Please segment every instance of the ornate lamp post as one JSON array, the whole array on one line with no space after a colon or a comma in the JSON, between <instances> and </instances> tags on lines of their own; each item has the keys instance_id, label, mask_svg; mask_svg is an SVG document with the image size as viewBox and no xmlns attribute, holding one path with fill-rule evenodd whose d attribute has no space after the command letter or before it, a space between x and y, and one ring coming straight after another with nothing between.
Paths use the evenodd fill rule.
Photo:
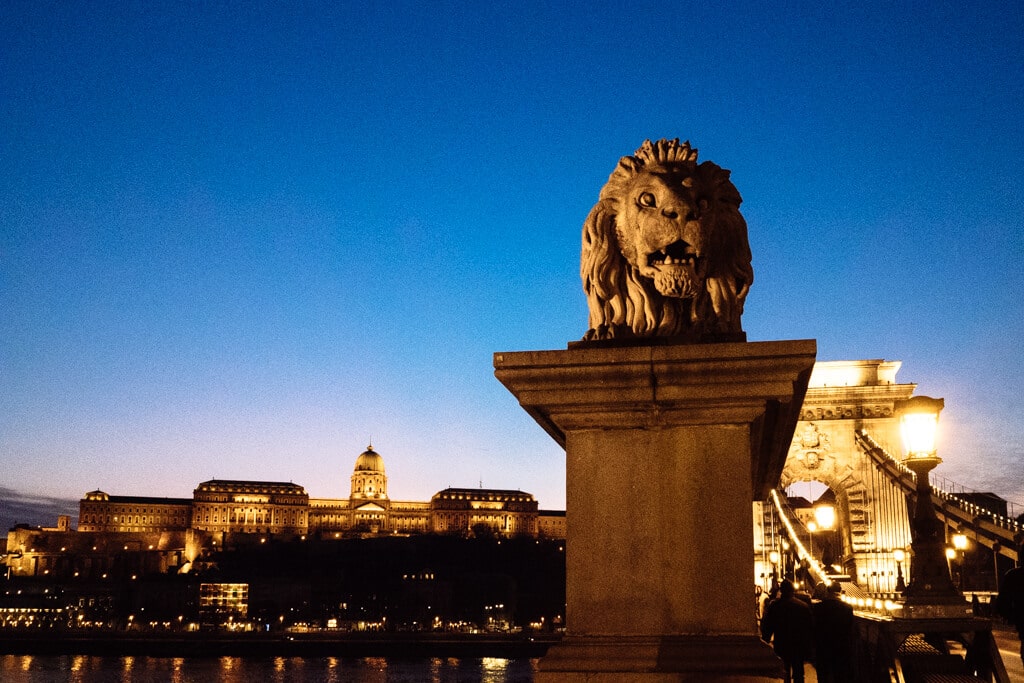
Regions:
<instances>
[{"instance_id":1,"label":"ornate lamp post","mask_svg":"<svg viewBox=\"0 0 1024 683\"><path fill-rule=\"evenodd\" d=\"M833 529L835 522L835 509L832 505L822 504L814 507L814 515L818 528L824 530L829 530Z\"/></svg>"},{"instance_id":2,"label":"ornate lamp post","mask_svg":"<svg viewBox=\"0 0 1024 683\"><path fill-rule=\"evenodd\" d=\"M806 525L809 540L808 549L811 557L815 557L814 548L814 535L818 530L818 524L814 521L808 521Z\"/></svg>"},{"instance_id":3,"label":"ornate lamp post","mask_svg":"<svg viewBox=\"0 0 1024 683\"><path fill-rule=\"evenodd\" d=\"M772 575L771 573L772 580L770 589L771 595L779 588L779 562L781 558L780 553L773 549L769 554L769 559L772 566Z\"/></svg>"},{"instance_id":4,"label":"ornate lamp post","mask_svg":"<svg viewBox=\"0 0 1024 683\"><path fill-rule=\"evenodd\" d=\"M906 589L906 585L904 575L902 569L902 563L906 560L906 555L904 549L896 549L893 553L897 568L897 573L896 592L903 593Z\"/></svg>"},{"instance_id":5,"label":"ornate lamp post","mask_svg":"<svg viewBox=\"0 0 1024 683\"><path fill-rule=\"evenodd\" d=\"M944 400L921 396L916 396L901 402L897 405L906 455L903 463L916 475L916 505L912 524L913 538L911 546L913 557L910 575L910 582L905 591L904 615L908 617L964 616L969 611L967 604L952 582L945 554L946 549L944 525L935 512L928 474L942 461L937 457L936 436L939 413L944 405Z\"/></svg>"},{"instance_id":6,"label":"ornate lamp post","mask_svg":"<svg viewBox=\"0 0 1024 683\"><path fill-rule=\"evenodd\" d=\"M834 506L826 504L815 505L814 511L815 523L817 530L831 532L835 526L836 515ZM822 555L822 564L824 564L825 556L829 554L827 550L829 547L828 538L826 535L826 540L822 545L821 551ZM812 530L812 543L813 541L813 532Z\"/></svg>"},{"instance_id":7,"label":"ornate lamp post","mask_svg":"<svg viewBox=\"0 0 1024 683\"><path fill-rule=\"evenodd\" d=\"M958 577L957 586L961 591L967 588L964 575L965 565L965 552L968 545L968 539L966 535L962 533L957 533L952 536L952 540L954 551L959 551L960 560L958 568Z\"/></svg>"}]
</instances>

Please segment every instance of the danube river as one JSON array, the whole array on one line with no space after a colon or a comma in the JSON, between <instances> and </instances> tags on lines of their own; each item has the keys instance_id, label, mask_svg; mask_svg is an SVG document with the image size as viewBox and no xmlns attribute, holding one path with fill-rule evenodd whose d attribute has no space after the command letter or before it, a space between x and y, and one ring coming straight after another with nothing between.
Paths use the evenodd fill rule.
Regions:
<instances>
[{"instance_id":1,"label":"danube river","mask_svg":"<svg viewBox=\"0 0 1024 683\"><path fill-rule=\"evenodd\" d=\"M537 667L537 659L511 659L489 658L466 659L446 658L412 659L312 657L172 657L69 655L0 655L0 679L5 683L55 683L59 682L90 683L204 683L211 681L231 683L532 683Z\"/></svg>"}]
</instances>

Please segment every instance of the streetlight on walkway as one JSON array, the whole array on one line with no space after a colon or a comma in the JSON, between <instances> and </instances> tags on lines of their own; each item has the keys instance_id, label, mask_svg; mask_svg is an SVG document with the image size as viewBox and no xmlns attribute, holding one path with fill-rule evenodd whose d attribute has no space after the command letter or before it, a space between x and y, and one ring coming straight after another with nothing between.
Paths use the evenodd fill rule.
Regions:
<instances>
[{"instance_id":1,"label":"streetlight on walkway","mask_svg":"<svg viewBox=\"0 0 1024 683\"><path fill-rule=\"evenodd\" d=\"M814 507L814 514L817 530L829 532L835 528L836 514L834 506L827 504L820 504ZM826 537L826 541L821 550L823 561L825 557L828 540Z\"/></svg>"},{"instance_id":2,"label":"streetlight on walkway","mask_svg":"<svg viewBox=\"0 0 1024 683\"><path fill-rule=\"evenodd\" d=\"M967 606L962 596L953 584L945 555L945 528L935 511L928 474L942 461L937 455L936 438L939 414L945 401L920 395L909 399L897 402L896 408L900 416L901 428L906 454L904 464L916 475L916 505L912 524L913 538L911 545L913 556L909 584L906 589L905 616L933 617L963 615Z\"/></svg>"},{"instance_id":3,"label":"streetlight on walkway","mask_svg":"<svg viewBox=\"0 0 1024 683\"><path fill-rule=\"evenodd\" d=\"M904 575L902 569L902 564L906 558L906 552L902 549L899 548L894 550L893 554L897 567L897 573L896 592L903 593L906 589L906 585Z\"/></svg>"},{"instance_id":4,"label":"streetlight on walkway","mask_svg":"<svg viewBox=\"0 0 1024 683\"><path fill-rule=\"evenodd\" d=\"M769 554L769 559L772 566L772 580L770 590L772 596L779 585L779 562L781 558L780 553L773 549Z\"/></svg>"},{"instance_id":5,"label":"streetlight on walkway","mask_svg":"<svg viewBox=\"0 0 1024 683\"><path fill-rule=\"evenodd\" d=\"M957 533L952 536L953 547L955 552L959 552L960 558L958 573L958 580L957 584L960 591L966 588L964 577L965 563L965 551L968 545L968 539L966 535L962 533Z\"/></svg>"}]
</instances>

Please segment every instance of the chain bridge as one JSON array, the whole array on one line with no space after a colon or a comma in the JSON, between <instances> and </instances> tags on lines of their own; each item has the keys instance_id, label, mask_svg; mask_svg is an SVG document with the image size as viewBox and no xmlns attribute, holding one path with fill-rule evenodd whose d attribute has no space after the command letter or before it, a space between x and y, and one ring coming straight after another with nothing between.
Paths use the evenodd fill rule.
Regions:
<instances>
[{"instance_id":1,"label":"chain bridge","mask_svg":"<svg viewBox=\"0 0 1024 683\"><path fill-rule=\"evenodd\" d=\"M911 398L917 385L896 382L899 361L867 360L816 363L779 486L767 501L755 504L755 577L765 589L779 575L816 583L828 578L842 581L846 590L881 597L898 595L910 577L911 516L916 497L915 475L901 463L902 445L895 402ZM998 577L1015 563L1024 535L1024 525L1015 517L1024 511L992 494L959 491L932 477L931 492L937 513L944 522L958 582L962 589L997 591ZM815 501L785 494L803 489L802 481L819 483L807 489L828 487ZM834 509L834 523L819 524L815 519L815 502ZM962 547L952 550L954 535Z\"/></svg>"}]
</instances>

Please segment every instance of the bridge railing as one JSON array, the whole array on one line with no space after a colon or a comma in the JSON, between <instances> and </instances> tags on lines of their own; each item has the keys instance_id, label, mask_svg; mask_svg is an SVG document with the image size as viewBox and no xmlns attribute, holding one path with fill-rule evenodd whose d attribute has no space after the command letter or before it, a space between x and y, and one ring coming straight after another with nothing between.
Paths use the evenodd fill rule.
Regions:
<instances>
[{"instance_id":1,"label":"bridge railing","mask_svg":"<svg viewBox=\"0 0 1024 683\"><path fill-rule=\"evenodd\" d=\"M951 480L937 475L933 472L930 478L930 483L935 491L950 500L958 501L964 505L963 509L973 511L977 514L991 516L994 524L1007 528L1020 529L1024 528L1017 519L1024 513L1024 504L1006 501L1006 514L991 509L979 504L968 497L972 494L982 494L987 493L971 489Z\"/></svg>"},{"instance_id":2,"label":"bridge railing","mask_svg":"<svg viewBox=\"0 0 1024 683\"><path fill-rule=\"evenodd\" d=\"M771 500L789 540L792 547L796 549L798 558L807 563L810 572L817 582L829 585L833 582L818 559L812 555L803 542L801 535L797 532L796 524L801 524L796 521L788 502L784 502L783 496L774 488L771 492Z\"/></svg>"},{"instance_id":3,"label":"bridge railing","mask_svg":"<svg viewBox=\"0 0 1024 683\"><path fill-rule=\"evenodd\" d=\"M944 478L932 475L929 481L937 511L945 517L949 526L968 528L976 533L976 539L985 541L985 545L1005 556L1016 561L1019 547L1024 540L1024 525L1008 514L993 510L965 497L966 489ZM898 484L910 495L916 492L914 475L902 462L891 455L883 448L864 430L857 430L856 441L883 470L888 471L894 482ZM1008 512L1024 508L1021 504L1008 503ZM953 492L958 486L960 494Z\"/></svg>"}]
</instances>

